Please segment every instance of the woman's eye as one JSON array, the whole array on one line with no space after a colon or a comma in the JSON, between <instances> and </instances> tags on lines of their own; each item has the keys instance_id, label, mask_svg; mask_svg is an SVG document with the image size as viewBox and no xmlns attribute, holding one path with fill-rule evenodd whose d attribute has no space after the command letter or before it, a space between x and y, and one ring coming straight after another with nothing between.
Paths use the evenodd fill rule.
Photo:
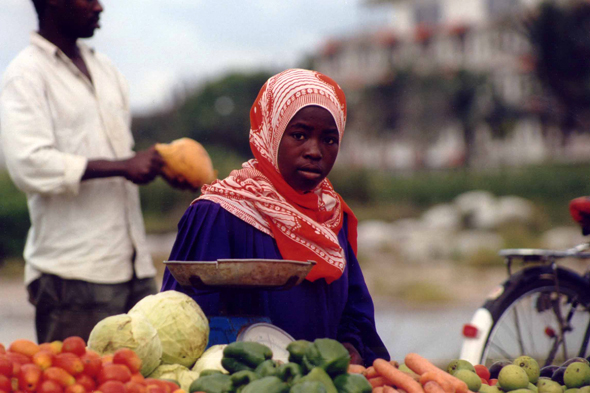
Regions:
<instances>
[{"instance_id":1,"label":"woman's eye","mask_svg":"<svg viewBox=\"0 0 590 393\"><path fill-rule=\"evenodd\" d=\"M329 137L331 138L326 138L326 143L330 145L336 144L338 143L338 139L334 137Z\"/></svg>"},{"instance_id":2,"label":"woman's eye","mask_svg":"<svg viewBox=\"0 0 590 393\"><path fill-rule=\"evenodd\" d=\"M295 140L296 140L300 141L305 139L305 134L301 133L296 133L292 134L292 135Z\"/></svg>"}]
</instances>

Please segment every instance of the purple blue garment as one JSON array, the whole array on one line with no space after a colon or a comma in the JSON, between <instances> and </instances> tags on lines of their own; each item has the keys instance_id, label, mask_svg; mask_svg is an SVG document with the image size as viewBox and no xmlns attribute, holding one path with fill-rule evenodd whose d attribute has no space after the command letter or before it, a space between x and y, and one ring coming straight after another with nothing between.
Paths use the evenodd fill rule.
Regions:
<instances>
[{"instance_id":1,"label":"purple blue garment","mask_svg":"<svg viewBox=\"0 0 590 393\"><path fill-rule=\"evenodd\" d=\"M347 239L346 215L344 224L338 235L339 242L346 254L347 265L342 276L329 286L323 278L312 282L305 280L299 285L285 291L243 290L224 291L223 299L231 299L231 305L220 301L220 292L180 286L166 268L161 291L174 290L186 293L198 303L208 317L218 316L229 309L238 310L243 314L268 316L273 324L284 330L296 339L313 340L317 338L331 338L352 344L360 353L366 365L370 365L376 357L389 360L389 355L376 330L373 303L367 288L357 259ZM178 225L178 233L169 260L188 261L213 261L219 259L242 258L283 259L273 238L248 224L225 210L218 204L202 199L188 208Z\"/></svg>"}]
</instances>

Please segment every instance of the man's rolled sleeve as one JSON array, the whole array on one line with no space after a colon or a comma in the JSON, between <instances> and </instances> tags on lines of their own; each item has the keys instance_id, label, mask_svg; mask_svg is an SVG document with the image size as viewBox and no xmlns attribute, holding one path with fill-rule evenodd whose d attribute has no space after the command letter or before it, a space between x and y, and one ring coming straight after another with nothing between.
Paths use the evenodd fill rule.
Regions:
<instances>
[{"instance_id":1,"label":"man's rolled sleeve","mask_svg":"<svg viewBox=\"0 0 590 393\"><path fill-rule=\"evenodd\" d=\"M0 117L1 131L0 136L8 170L15 184L23 191L45 194L78 193L80 182L87 165L87 158L73 154L62 152L57 149L50 113L41 81L31 81L22 76L12 78L5 82L0 99Z\"/></svg>"}]
</instances>

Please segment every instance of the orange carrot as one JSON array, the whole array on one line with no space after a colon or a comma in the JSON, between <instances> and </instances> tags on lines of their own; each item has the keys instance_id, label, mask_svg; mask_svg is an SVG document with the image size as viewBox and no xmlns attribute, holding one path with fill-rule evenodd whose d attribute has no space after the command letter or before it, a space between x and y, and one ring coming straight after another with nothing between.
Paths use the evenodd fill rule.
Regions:
<instances>
[{"instance_id":1,"label":"orange carrot","mask_svg":"<svg viewBox=\"0 0 590 393\"><path fill-rule=\"evenodd\" d=\"M363 374L363 373L366 369L363 365L350 364L348 368L348 373L355 374Z\"/></svg>"},{"instance_id":2,"label":"orange carrot","mask_svg":"<svg viewBox=\"0 0 590 393\"><path fill-rule=\"evenodd\" d=\"M404 390L408 393L422 393L423 390L420 384L407 374L391 365L389 362L383 359L376 359L372 365L379 374L393 385Z\"/></svg>"},{"instance_id":3,"label":"orange carrot","mask_svg":"<svg viewBox=\"0 0 590 393\"><path fill-rule=\"evenodd\" d=\"M454 393L455 391L453 386L447 377L438 372L432 371L427 371L420 376L419 382L424 386L431 381L435 382L443 389L445 393Z\"/></svg>"},{"instance_id":4,"label":"orange carrot","mask_svg":"<svg viewBox=\"0 0 590 393\"><path fill-rule=\"evenodd\" d=\"M366 368L366 369L362 374L368 379L377 377L379 376L374 367L372 366L370 366Z\"/></svg>"},{"instance_id":5,"label":"orange carrot","mask_svg":"<svg viewBox=\"0 0 590 393\"><path fill-rule=\"evenodd\" d=\"M453 376L437 367L429 361L421 356L415 353L410 353L406 355L404 362L408 368L417 373L421 375L428 371L437 372L444 376L452 385L456 393L468 393L468 389L466 383Z\"/></svg>"},{"instance_id":6,"label":"orange carrot","mask_svg":"<svg viewBox=\"0 0 590 393\"><path fill-rule=\"evenodd\" d=\"M398 393L398 391L392 387L387 385L386 385L384 386L383 387L383 393Z\"/></svg>"},{"instance_id":7,"label":"orange carrot","mask_svg":"<svg viewBox=\"0 0 590 393\"><path fill-rule=\"evenodd\" d=\"M384 386L387 382L387 381L385 378L381 377L376 377L368 379L368 381L371 385L373 388L378 387Z\"/></svg>"},{"instance_id":8,"label":"orange carrot","mask_svg":"<svg viewBox=\"0 0 590 393\"><path fill-rule=\"evenodd\" d=\"M372 393L384 393L384 388L382 387L375 387L374 389L373 387Z\"/></svg>"},{"instance_id":9,"label":"orange carrot","mask_svg":"<svg viewBox=\"0 0 590 393\"><path fill-rule=\"evenodd\" d=\"M437 382L433 381L429 381L424 384L424 389L425 393L445 393L445 392L441 386Z\"/></svg>"}]
</instances>

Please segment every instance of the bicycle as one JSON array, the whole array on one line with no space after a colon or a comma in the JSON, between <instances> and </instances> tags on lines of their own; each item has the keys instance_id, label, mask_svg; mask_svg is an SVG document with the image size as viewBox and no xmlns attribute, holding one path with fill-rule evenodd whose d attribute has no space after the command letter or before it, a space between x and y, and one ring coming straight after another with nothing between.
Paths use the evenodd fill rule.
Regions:
<instances>
[{"instance_id":1,"label":"bicycle","mask_svg":"<svg viewBox=\"0 0 590 393\"><path fill-rule=\"evenodd\" d=\"M585 260L590 258L590 243L584 243L566 250L532 249L503 249L498 253L504 257L509 278L490 293L486 301L474 314L470 322L463 327L464 339L459 357L474 364L483 364L489 367L494 362L502 360L512 360L521 355L527 355L537 359L540 365L560 364L573 357L585 357L589 355L588 346L590 339L590 268L582 274L558 264L565 258L573 258ZM590 197L575 198L570 203L570 212L575 221L580 224L584 235L590 234ZM516 261L521 263L522 269L516 272L512 270Z\"/></svg>"}]
</instances>

